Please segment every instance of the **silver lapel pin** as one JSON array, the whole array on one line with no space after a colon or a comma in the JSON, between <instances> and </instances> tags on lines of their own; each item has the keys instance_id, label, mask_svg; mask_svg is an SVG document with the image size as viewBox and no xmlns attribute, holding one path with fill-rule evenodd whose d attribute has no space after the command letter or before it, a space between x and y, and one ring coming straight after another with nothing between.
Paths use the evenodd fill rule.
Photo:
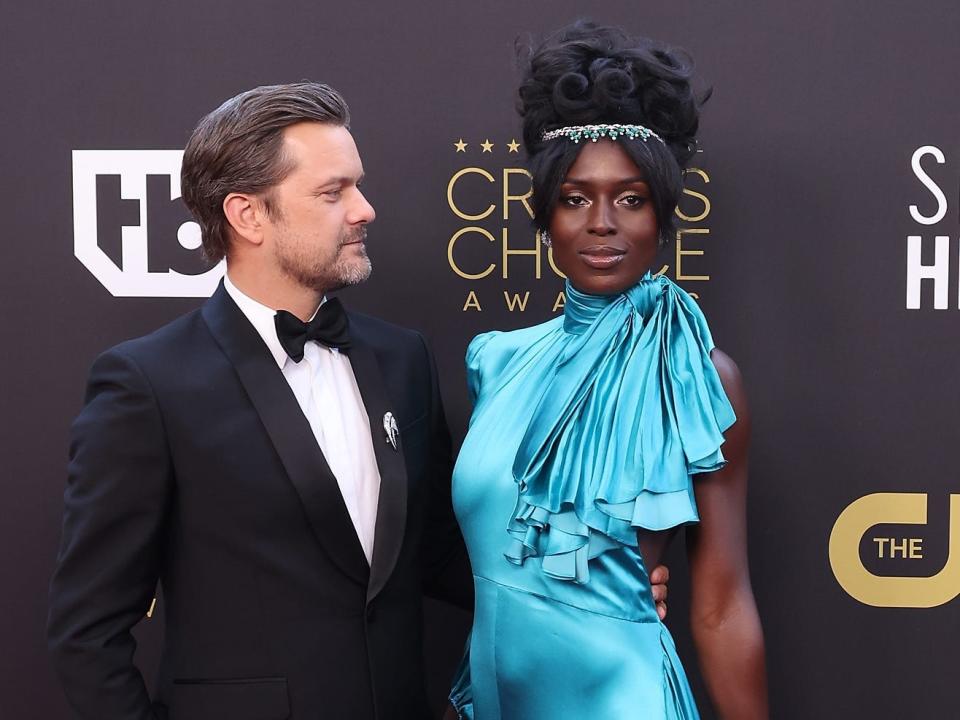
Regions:
<instances>
[{"instance_id":1,"label":"silver lapel pin","mask_svg":"<svg viewBox=\"0 0 960 720\"><path fill-rule=\"evenodd\" d=\"M391 412L387 412L383 418L383 426L386 436L386 440L395 451L398 450L399 430L395 418Z\"/></svg>"}]
</instances>

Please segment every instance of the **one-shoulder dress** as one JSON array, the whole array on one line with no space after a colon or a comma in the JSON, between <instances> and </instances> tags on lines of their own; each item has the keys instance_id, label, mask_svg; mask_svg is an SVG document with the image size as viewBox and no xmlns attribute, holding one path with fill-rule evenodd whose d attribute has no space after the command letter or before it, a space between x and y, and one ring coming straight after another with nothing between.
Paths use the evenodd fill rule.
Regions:
<instances>
[{"instance_id":1,"label":"one-shoulder dress","mask_svg":"<svg viewBox=\"0 0 960 720\"><path fill-rule=\"evenodd\" d=\"M697 707L670 634L658 617L637 540L637 529L660 530L698 521L692 475L721 468L723 433L736 420L709 355L714 343L697 302L667 278L649 275L620 296L597 296L580 293L568 283L563 316L530 328L477 335L467 350L468 383L475 410L453 474L453 503L469 553L475 580L475 617L467 651L450 697L461 717L476 720L524 720L568 718L669 720L698 718Z\"/></svg>"}]
</instances>

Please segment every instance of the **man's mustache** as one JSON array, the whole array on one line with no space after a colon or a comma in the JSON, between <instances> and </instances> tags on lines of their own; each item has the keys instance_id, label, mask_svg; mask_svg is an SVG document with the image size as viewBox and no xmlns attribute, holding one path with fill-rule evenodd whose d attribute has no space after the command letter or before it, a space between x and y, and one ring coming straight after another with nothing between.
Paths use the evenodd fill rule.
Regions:
<instances>
[{"instance_id":1,"label":"man's mustache","mask_svg":"<svg viewBox=\"0 0 960 720\"><path fill-rule=\"evenodd\" d=\"M362 227L357 230L351 232L344 236L340 244L341 247L350 244L360 242L365 242L367 237L367 231L366 227Z\"/></svg>"}]
</instances>

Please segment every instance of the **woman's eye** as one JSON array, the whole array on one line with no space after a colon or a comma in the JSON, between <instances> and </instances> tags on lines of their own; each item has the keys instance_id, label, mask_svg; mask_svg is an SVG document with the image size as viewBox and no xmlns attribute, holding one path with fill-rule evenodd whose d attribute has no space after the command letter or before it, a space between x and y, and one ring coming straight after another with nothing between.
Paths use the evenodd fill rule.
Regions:
<instances>
[{"instance_id":1,"label":"woman's eye","mask_svg":"<svg viewBox=\"0 0 960 720\"><path fill-rule=\"evenodd\" d=\"M640 206L645 202L645 198L641 196L634 194L630 194L632 195L627 195L621 198L620 202L628 206L632 207L636 207Z\"/></svg>"},{"instance_id":2,"label":"woman's eye","mask_svg":"<svg viewBox=\"0 0 960 720\"><path fill-rule=\"evenodd\" d=\"M577 195L569 195L561 197L561 203L572 206L581 206L586 204L587 200L583 196Z\"/></svg>"}]
</instances>

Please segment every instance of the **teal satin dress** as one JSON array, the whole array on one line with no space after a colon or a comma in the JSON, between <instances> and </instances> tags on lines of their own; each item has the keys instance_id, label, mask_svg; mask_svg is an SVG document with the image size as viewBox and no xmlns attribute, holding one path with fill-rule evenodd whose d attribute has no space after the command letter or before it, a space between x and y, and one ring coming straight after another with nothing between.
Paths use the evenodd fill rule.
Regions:
<instances>
[{"instance_id":1,"label":"teal satin dress","mask_svg":"<svg viewBox=\"0 0 960 720\"><path fill-rule=\"evenodd\" d=\"M698 718L697 708L670 634L658 617L637 540L637 529L661 530L698 521L691 476L721 468L723 433L736 419L708 354L714 345L699 306L669 279L648 275L637 285L618 296L590 296L567 286L564 315L540 325L511 332L492 332L475 337L467 352L468 382L475 409L453 474L453 503L468 548L475 579L475 618L467 651L450 698L462 717L477 720L524 720L542 718L587 718L597 720Z\"/></svg>"}]
</instances>

